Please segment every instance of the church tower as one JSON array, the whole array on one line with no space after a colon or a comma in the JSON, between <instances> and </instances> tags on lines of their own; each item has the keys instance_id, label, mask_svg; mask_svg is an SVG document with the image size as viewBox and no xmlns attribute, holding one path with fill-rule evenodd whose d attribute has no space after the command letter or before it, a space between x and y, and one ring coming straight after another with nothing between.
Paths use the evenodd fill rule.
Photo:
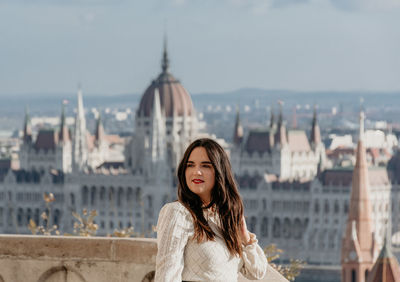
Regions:
<instances>
[{"instance_id":1,"label":"church tower","mask_svg":"<svg viewBox=\"0 0 400 282\"><path fill-rule=\"evenodd\" d=\"M376 255L376 243L374 237L374 230L371 212L371 207L369 191L368 168L366 157L366 153L363 140L364 128L364 113L360 112L360 135L357 147L356 158L356 163L353 171L352 180L352 186L349 210L345 236L342 243L342 253L341 257L342 271L342 282L366 282L368 275L372 268Z\"/></svg>"}]
</instances>

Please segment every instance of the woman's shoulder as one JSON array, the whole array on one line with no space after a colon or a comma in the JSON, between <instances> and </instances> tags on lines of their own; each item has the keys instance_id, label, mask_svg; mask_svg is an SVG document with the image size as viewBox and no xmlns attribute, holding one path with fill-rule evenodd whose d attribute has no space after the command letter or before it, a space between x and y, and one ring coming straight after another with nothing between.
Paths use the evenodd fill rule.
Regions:
<instances>
[{"instance_id":1,"label":"woman's shoulder","mask_svg":"<svg viewBox=\"0 0 400 282\"><path fill-rule=\"evenodd\" d=\"M191 216L190 212L189 211L182 203L178 201L173 201L175 202L168 203L163 206L160 212L160 215L165 214L179 216L187 217L188 215Z\"/></svg>"}]
</instances>

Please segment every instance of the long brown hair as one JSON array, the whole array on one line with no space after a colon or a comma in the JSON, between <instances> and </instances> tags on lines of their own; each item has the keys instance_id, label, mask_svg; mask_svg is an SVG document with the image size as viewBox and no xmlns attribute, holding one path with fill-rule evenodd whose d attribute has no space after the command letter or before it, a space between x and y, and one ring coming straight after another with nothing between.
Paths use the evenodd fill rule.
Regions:
<instances>
[{"instance_id":1,"label":"long brown hair","mask_svg":"<svg viewBox=\"0 0 400 282\"><path fill-rule=\"evenodd\" d=\"M241 220L243 216L243 203L238 190L232 171L228 156L222 147L212 139L202 138L191 143L186 150L177 170L178 186L178 199L190 212L194 221L194 238L199 242L206 240L214 240L215 234L210 227L203 214L203 209L212 207L214 204L220 219L222 235L231 254L242 256L242 251L240 235ZM185 174L187 163L192 152L196 147L203 147L206 151L215 171L215 184L211 192L211 200L208 206L203 207L203 203L199 196L192 192L187 185Z\"/></svg>"}]
</instances>

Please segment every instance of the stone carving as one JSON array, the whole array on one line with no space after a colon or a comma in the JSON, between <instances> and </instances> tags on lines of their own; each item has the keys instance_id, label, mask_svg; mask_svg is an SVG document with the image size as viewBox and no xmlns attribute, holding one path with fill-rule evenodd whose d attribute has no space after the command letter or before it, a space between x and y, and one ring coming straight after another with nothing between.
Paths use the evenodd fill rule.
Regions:
<instances>
[{"instance_id":1,"label":"stone carving","mask_svg":"<svg viewBox=\"0 0 400 282\"><path fill-rule=\"evenodd\" d=\"M57 266L59 267L54 267L48 270L44 273L41 276L38 281L39 282L87 282L80 273L77 272L66 266Z\"/></svg>"}]
</instances>

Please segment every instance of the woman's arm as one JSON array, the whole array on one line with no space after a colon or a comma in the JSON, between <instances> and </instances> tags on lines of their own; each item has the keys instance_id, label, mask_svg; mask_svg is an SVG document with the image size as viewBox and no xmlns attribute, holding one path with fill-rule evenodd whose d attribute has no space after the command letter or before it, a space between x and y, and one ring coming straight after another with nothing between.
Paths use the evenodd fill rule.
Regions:
<instances>
[{"instance_id":1,"label":"woman's arm","mask_svg":"<svg viewBox=\"0 0 400 282\"><path fill-rule=\"evenodd\" d=\"M164 205L160 212L157 227L157 242L158 250L156 260L156 269L155 282L163 282L182 281L181 275L184 267L184 259L183 255L185 247L189 237L193 232L193 225L190 214L182 204L175 202Z\"/></svg>"},{"instance_id":2,"label":"woman's arm","mask_svg":"<svg viewBox=\"0 0 400 282\"><path fill-rule=\"evenodd\" d=\"M241 238L243 246L243 265L240 271L246 278L251 279L262 279L265 275L267 270L267 266L268 262L264 253L260 246L258 244L258 240L256 239L256 235L248 231L246 223L243 216L241 227Z\"/></svg>"}]
</instances>

